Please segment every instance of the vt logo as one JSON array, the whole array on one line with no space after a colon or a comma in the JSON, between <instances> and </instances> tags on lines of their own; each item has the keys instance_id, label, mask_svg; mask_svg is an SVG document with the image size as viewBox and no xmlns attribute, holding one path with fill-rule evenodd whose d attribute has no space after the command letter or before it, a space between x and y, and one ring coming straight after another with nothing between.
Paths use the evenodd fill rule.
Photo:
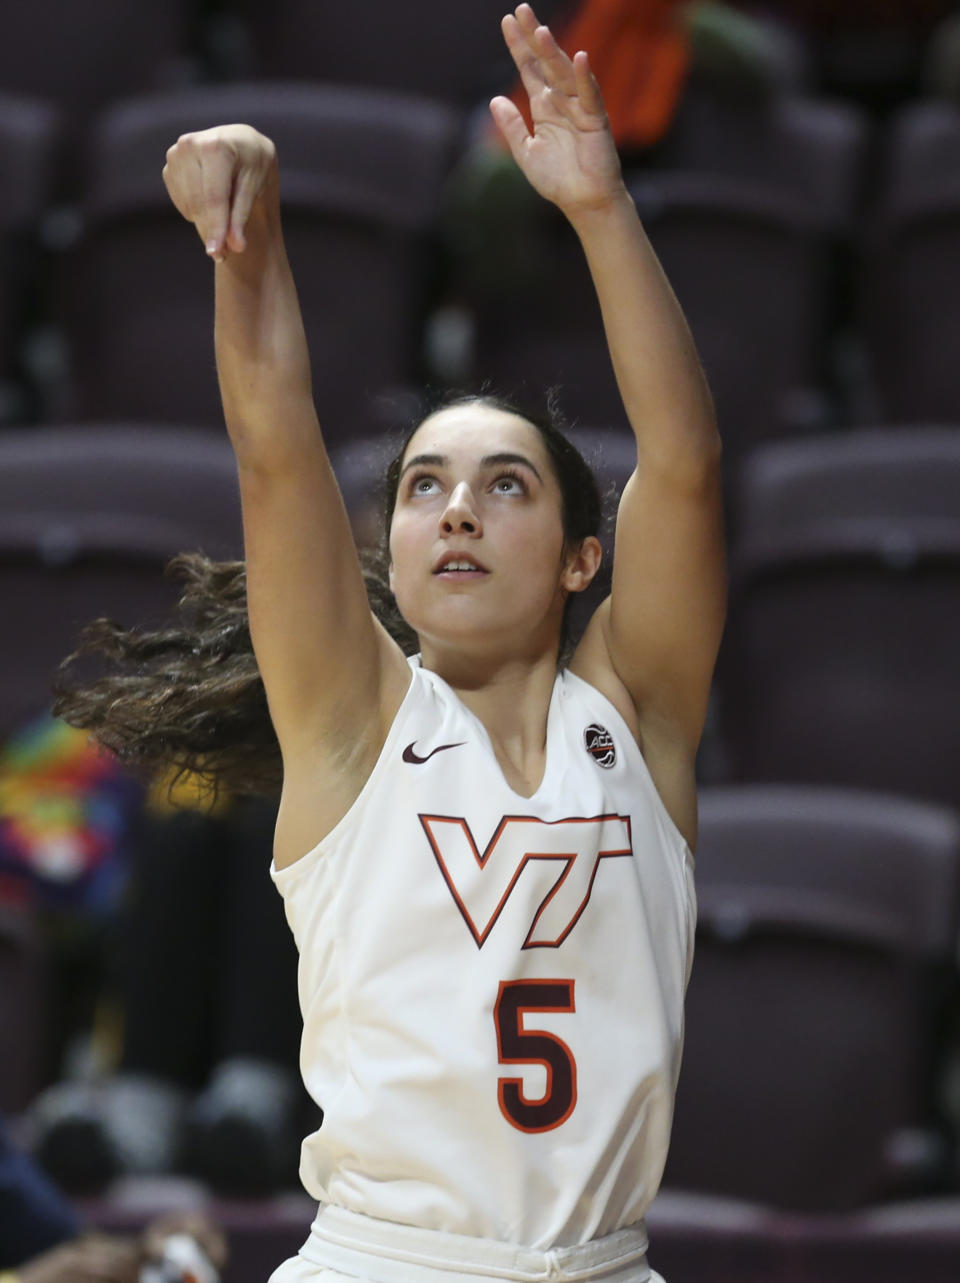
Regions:
<instances>
[{"instance_id":1,"label":"vt logo","mask_svg":"<svg viewBox=\"0 0 960 1283\"><path fill-rule=\"evenodd\" d=\"M611 815L546 822L530 816L504 816L481 854L465 818L421 814L419 817L444 878L477 945L482 947L520 878L542 893L522 947L558 947L572 930L588 903L601 858L631 856L630 817Z\"/></svg>"}]
</instances>

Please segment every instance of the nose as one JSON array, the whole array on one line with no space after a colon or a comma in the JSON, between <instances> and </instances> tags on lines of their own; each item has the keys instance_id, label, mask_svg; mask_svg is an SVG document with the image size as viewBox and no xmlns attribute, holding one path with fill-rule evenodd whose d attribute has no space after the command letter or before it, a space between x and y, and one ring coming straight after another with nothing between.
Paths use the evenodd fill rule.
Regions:
<instances>
[{"instance_id":1,"label":"nose","mask_svg":"<svg viewBox=\"0 0 960 1283\"><path fill-rule=\"evenodd\" d=\"M467 482L463 481L453 488L441 519L441 529L444 534L463 533L478 535L482 532L481 522L477 513L473 494Z\"/></svg>"}]
</instances>

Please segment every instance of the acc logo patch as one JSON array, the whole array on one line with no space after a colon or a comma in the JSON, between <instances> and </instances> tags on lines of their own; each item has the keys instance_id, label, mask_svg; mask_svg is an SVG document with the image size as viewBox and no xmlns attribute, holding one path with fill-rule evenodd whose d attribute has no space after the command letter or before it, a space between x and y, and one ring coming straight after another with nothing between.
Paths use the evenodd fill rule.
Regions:
<instances>
[{"instance_id":1,"label":"acc logo patch","mask_svg":"<svg viewBox=\"0 0 960 1283\"><path fill-rule=\"evenodd\" d=\"M600 767L609 768L616 763L616 750L612 736L606 728L599 724L592 724L584 730L584 740L586 749Z\"/></svg>"}]
</instances>

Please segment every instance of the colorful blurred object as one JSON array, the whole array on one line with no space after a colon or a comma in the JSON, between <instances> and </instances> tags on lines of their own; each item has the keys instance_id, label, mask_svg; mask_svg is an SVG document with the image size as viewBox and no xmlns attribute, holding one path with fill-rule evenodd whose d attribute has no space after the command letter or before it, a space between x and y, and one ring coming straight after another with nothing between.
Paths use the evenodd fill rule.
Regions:
<instances>
[{"instance_id":1,"label":"colorful blurred object","mask_svg":"<svg viewBox=\"0 0 960 1283\"><path fill-rule=\"evenodd\" d=\"M96 916L114 911L124 888L129 862L126 841L131 819L142 803L144 787L124 770L110 753L96 745L90 736L45 713L25 725L6 741L0 753L0 902L40 909L74 909Z\"/></svg>"}]
</instances>

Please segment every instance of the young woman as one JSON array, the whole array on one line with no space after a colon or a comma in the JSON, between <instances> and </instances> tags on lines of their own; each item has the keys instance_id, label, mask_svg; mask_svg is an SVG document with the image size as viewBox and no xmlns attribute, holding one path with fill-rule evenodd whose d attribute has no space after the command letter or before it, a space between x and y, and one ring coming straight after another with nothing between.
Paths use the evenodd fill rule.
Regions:
<instances>
[{"instance_id":1,"label":"young woman","mask_svg":"<svg viewBox=\"0 0 960 1283\"><path fill-rule=\"evenodd\" d=\"M143 674L74 702L71 713L128 758L200 752L211 773L254 773L252 725L240 707L260 676L283 765L272 871L300 952L301 1070L325 1122L302 1146L301 1180L321 1205L307 1244L273 1274L273 1283L380 1280L649 1278L643 1220L666 1157L694 926L695 760L726 609L719 443L712 405L687 326L629 199L587 54L568 59L526 3L503 19L503 32L529 95L534 133L508 98L494 98L490 111L532 186L561 209L579 235L595 282L617 378L637 442L637 465L620 501L611 595L597 610L566 667L558 667L567 601L590 584L599 562L596 492L562 435L484 397L457 401L419 424L392 472L388 583L419 652L409 658L374 614L312 404L306 344L281 236L276 155L268 139L238 124L184 136L169 150L164 181L216 264L216 352L227 426L237 456L244 517L247 607L256 668L240 682L227 659L245 609L228 573L197 575L193 597L222 593L224 628L209 607L197 645L180 649L207 669L208 720L190 705L188 669L167 669L168 688L150 703ZM178 741L172 715L189 708Z\"/></svg>"}]
</instances>

